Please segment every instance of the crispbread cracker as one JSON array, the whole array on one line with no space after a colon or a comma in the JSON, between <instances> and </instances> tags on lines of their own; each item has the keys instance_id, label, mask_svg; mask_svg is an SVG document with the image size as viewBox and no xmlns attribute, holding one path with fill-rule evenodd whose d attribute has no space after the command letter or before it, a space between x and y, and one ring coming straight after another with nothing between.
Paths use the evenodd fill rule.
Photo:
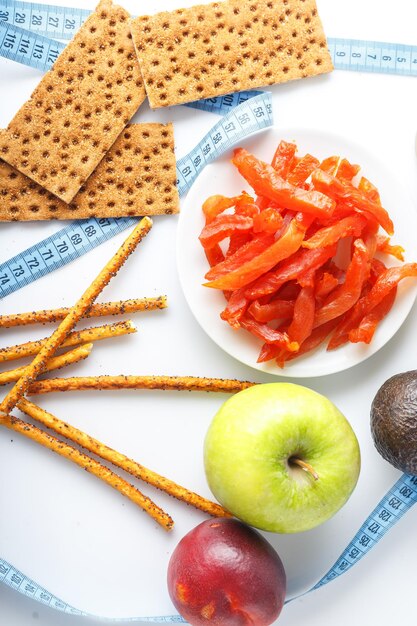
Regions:
<instances>
[{"instance_id":1,"label":"crispbread cracker","mask_svg":"<svg viewBox=\"0 0 417 626\"><path fill-rule=\"evenodd\" d=\"M141 16L131 21L132 33L150 106L155 108L183 103L328 72L333 68L324 33L314 0L229 0L148 16Z\"/></svg>"},{"instance_id":2,"label":"crispbread cracker","mask_svg":"<svg viewBox=\"0 0 417 626\"><path fill-rule=\"evenodd\" d=\"M63 219L80 219L92 217L111 217L134 216L177 213L179 209L179 199L176 184L176 166L174 150L173 124L151 124L132 124L124 130L75 197L70 205L57 198L0 159L0 221Z\"/></svg>"},{"instance_id":3,"label":"crispbread cracker","mask_svg":"<svg viewBox=\"0 0 417 626\"><path fill-rule=\"evenodd\" d=\"M111 0L102 0L95 11L86 21L58 58L53 67L44 77L29 99L21 108L0 137L0 157L51 192L66 202L70 202L116 139L146 97L139 67L130 34L129 15L122 7L112 5Z\"/></svg>"}]
</instances>

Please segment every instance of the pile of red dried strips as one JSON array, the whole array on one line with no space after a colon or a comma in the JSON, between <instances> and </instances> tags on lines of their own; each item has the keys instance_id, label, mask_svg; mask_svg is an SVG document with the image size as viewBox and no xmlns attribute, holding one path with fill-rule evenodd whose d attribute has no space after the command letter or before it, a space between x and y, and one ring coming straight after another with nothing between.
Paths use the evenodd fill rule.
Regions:
<instances>
[{"instance_id":1,"label":"pile of red dried strips","mask_svg":"<svg viewBox=\"0 0 417 626\"><path fill-rule=\"evenodd\" d=\"M403 248L390 244L389 236L393 234L393 224L387 211L382 207L378 190L370 181L363 177L354 185L360 168L337 156L330 157L321 162L309 154L298 158L296 144L281 141L270 165L241 148L235 150L232 162L254 190L255 198L246 193L230 198L218 195L208 198L203 206L206 223L199 238L211 268L206 275L206 286L222 290L228 303L220 317L236 329L243 328L263 341L257 362L274 359L282 368L285 362L314 349L329 337L327 349L332 350L348 342L370 342L378 324L388 313L394 302L399 281L406 277L417 276L417 263L410 263L388 268L375 256L376 252L392 255L403 262ZM388 235L378 234L380 226Z\"/></svg>"}]
</instances>

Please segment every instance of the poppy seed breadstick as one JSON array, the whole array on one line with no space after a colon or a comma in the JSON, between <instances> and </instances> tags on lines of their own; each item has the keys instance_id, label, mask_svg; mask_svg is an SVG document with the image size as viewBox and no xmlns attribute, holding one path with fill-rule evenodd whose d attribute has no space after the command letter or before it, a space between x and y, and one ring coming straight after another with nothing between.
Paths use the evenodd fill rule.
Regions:
<instances>
[{"instance_id":1,"label":"poppy seed breadstick","mask_svg":"<svg viewBox=\"0 0 417 626\"><path fill-rule=\"evenodd\" d=\"M84 316L84 318L102 317L109 316L120 315L167 308L167 300L166 296L158 296L156 297L142 298L111 302L99 303L93 304L90 309ZM0 315L0 328L6 328L38 324L54 323L63 320L71 309L64 307L55 309Z\"/></svg>"},{"instance_id":2,"label":"poppy seed breadstick","mask_svg":"<svg viewBox=\"0 0 417 626\"><path fill-rule=\"evenodd\" d=\"M42 423L43 425L86 449L90 452L113 464L121 469L176 498L204 512L216 517L231 517L230 513L221 506L185 488L129 458L67 423L60 420L51 414L26 399L22 399L18 404L18 408L33 419Z\"/></svg>"},{"instance_id":3,"label":"poppy seed breadstick","mask_svg":"<svg viewBox=\"0 0 417 626\"><path fill-rule=\"evenodd\" d=\"M170 530L173 526L173 519L167 514L150 499L128 482L94 459L81 452L75 448L33 425L17 418L0 412L0 424L13 431L19 433L78 465L80 467L99 478L128 498L145 511L166 530Z\"/></svg>"},{"instance_id":4,"label":"poppy seed breadstick","mask_svg":"<svg viewBox=\"0 0 417 626\"><path fill-rule=\"evenodd\" d=\"M104 390L143 389L189 391L197 391L227 393L235 393L257 384L253 382L227 379L181 376L136 376L130 375L108 376L104 375L93 377L54 378L35 382L29 387L28 394L35 395L44 393L89 390Z\"/></svg>"},{"instance_id":5,"label":"poppy seed breadstick","mask_svg":"<svg viewBox=\"0 0 417 626\"><path fill-rule=\"evenodd\" d=\"M76 348L61 355L49 359L46 365L45 371L47 372L62 368L78 362L87 358L90 354L93 347L92 343L88 344ZM0 373L0 385L5 385L19 380L25 373L28 366L25 366L11 370L8 370Z\"/></svg>"},{"instance_id":6,"label":"poppy seed breadstick","mask_svg":"<svg viewBox=\"0 0 417 626\"><path fill-rule=\"evenodd\" d=\"M71 332L61 347L67 347L80 345L87 342L89 343L123 335L135 333L137 329L131 321L126 321L113 324L89 328L79 331ZM45 343L47 342L48 338L32 341L17 345L0 349L0 362L5 362L19 359L37 354Z\"/></svg>"},{"instance_id":7,"label":"poppy seed breadstick","mask_svg":"<svg viewBox=\"0 0 417 626\"><path fill-rule=\"evenodd\" d=\"M110 281L151 228L152 222L151 218L145 217L138 224L116 253L103 269L81 297L36 356L23 375L0 404L0 411L7 414L12 410L23 396L32 382L45 370L48 359L52 356L64 341L80 319L83 317L99 294Z\"/></svg>"}]
</instances>

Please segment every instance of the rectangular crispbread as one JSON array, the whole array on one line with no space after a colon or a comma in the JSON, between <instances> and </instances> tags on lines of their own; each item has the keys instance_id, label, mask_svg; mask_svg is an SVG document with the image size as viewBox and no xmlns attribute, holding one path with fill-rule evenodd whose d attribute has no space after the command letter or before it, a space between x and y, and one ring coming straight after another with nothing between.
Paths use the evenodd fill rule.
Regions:
<instances>
[{"instance_id":1,"label":"rectangular crispbread","mask_svg":"<svg viewBox=\"0 0 417 626\"><path fill-rule=\"evenodd\" d=\"M50 193L5 162L0 160L0 221L63 219L82 219L92 217L122 217L177 213L179 209L179 199L176 184L176 164L174 150L173 124L130 124L121 134L78 193L69 205Z\"/></svg>"},{"instance_id":2,"label":"rectangular crispbread","mask_svg":"<svg viewBox=\"0 0 417 626\"><path fill-rule=\"evenodd\" d=\"M331 71L333 67L315 0L230 0L141 17L131 20L132 33L141 68L146 91L152 108L174 105L191 101L274 84Z\"/></svg>"},{"instance_id":3,"label":"rectangular crispbread","mask_svg":"<svg viewBox=\"0 0 417 626\"><path fill-rule=\"evenodd\" d=\"M109 0L102 0L98 6L58 58L53 67L43 78L29 100L23 105L0 137L0 157L52 193L66 202L70 202L90 175L144 100L146 96L129 26L129 13Z\"/></svg>"}]
</instances>

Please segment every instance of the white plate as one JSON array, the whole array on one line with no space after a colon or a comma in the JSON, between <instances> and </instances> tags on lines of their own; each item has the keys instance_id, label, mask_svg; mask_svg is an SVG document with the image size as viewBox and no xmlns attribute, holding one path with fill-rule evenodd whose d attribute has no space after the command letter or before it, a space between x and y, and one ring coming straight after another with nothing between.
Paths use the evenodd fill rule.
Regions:
<instances>
[{"instance_id":1,"label":"white plate","mask_svg":"<svg viewBox=\"0 0 417 626\"><path fill-rule=\"evenodd\" d=\"M230 162L231 151L205 169L188 194L181 213L177 236L177 260L180 279L185 296L196 319L207 333L221 348L244 364L265 372L281 376L298 377L320 376L338 372L358 364L376 352L394 335L406 318L414 302L417 292L417 282L409 279L400 283L397 299L392 310L379 326L370 345L360 344L348 344L328 353L324 344L313 352L288 363L284 369L279 368L274 361L261 364L256 361L262 343L244 330L235 331L219 317L226 303L221 292L203 286L204 276L209 268L198 237L204 224L201 206L207 197L214 194L233 196L244 190L254 193ZM389 212L395 224L394 242L401 244L406 249L406 261L416 261L417 254L412 255L416 248L417 232L417 214L411 200L404 192L400 184L392 175L388 164L382 163L367 149L343 137L333 134L305 129L280 129L275 127L244 140L239 144L269 163L279 140L296 141L300 155L309 152L321 159L336 154L348 158L351 162L360 164L364 175L377 185L380 191L383 205ZM385 257L386 264L397 264L389 257Z\"/></svg>"}]
</instances>

